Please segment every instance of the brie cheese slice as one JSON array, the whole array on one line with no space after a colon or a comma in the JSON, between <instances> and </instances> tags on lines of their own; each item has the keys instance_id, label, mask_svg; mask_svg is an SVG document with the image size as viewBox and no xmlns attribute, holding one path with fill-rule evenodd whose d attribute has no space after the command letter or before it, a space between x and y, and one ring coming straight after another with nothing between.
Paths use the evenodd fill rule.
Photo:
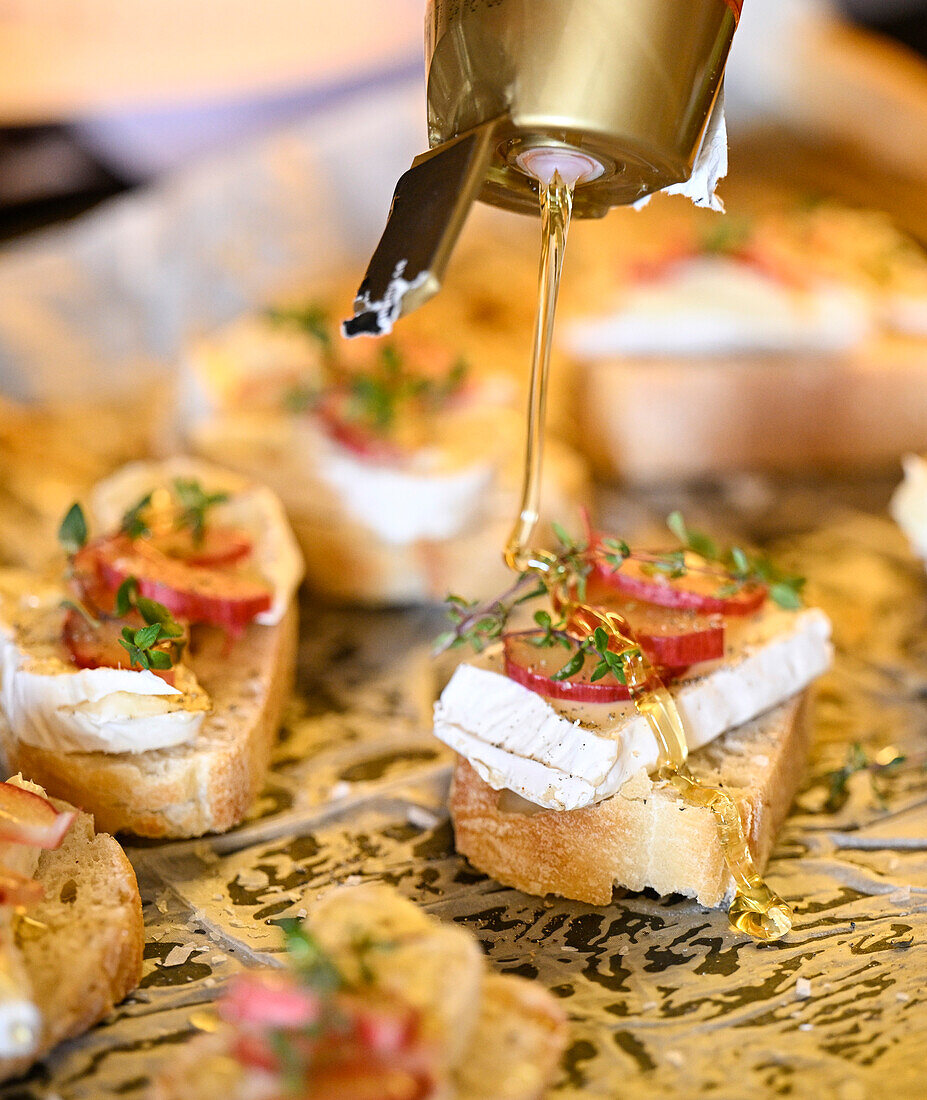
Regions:
<instances>
[{"instance_id":1,"label":"brie cheese slice","mask_svg":"<svg viewBox=\"0 0 927 1100\"><path fill-rule=\"evenodd\" d=\"M904 471L904 478L892 497L890 508L893 517L908 538L915 553L927 562L927 460L917 455L907 455L903 461Z\"/></svg>"},{"instance_id":2,"label":"brie cheese slice","mask_svg":"<svg viewBox=\"0 0 927 1100\"><path fill-rule=\"evenodd\" d=\"M491 489L495 472L492 463L478 462L459 469L430 471L423 469L425 455L419 454L418 469L407 469L399 465L366 461L338 444L321 441L318 474L338 495L347 513L356 521L368 527L375 536L390 545L407 545L425 539L437 540L448 539L478 521L487 494Z\"/></svg>"},{"instance_id":3,"label":"brie cheese slice","mask_svg":"<svg viewBox=\"0 0 927 1100\"><path fill-rule=\"evenodd\" d=\"M435 707L434 735L469 760L480 776L495 790L508 789L540 807L565 811L591 805L616 793L636 772L656 770L659 747L648 723L630 702L611 704L579 704L547 699L503 675L501 646L495 646L476 663L459 665ZM793 613L770 608L744 621L727 620L727 653L723 660L699 665L671 688L685 728L690 749L697 749L799 692L826 670L831 661L830 624L825 614L816 608Z\"/></svg>"},{"instance_id":4,"label":"brie cheese slice","mask_svg":"<svg viewBox=\"0 0 927 1100\"><path fill-rule=\"evenodd\" d=\"M58 605L43 599L37 606L26 593L28 577L7 572L0 581L0 703L16 739L53 752L83 752L134 753L173 746L194 739L211 704L191 671L182 665L175 666L175 687L148 670L111 668L77 669L69 660L61 642L63 613Z\"/></svg>"},{"instance_id":5,"label":"brie cheese slice","mask_svg":"<svg viewBox=\"0 0 927 1100\"><path fill-rule=\"evenodd\" d=\"M873 311L862 295L850 288L823 283L809 290L798 291L737 260L721 256L704 256L678 262L664 278L632 286L622 297L614 312L606 316L582 318L567 326L566 339L571 352L593 359L618 355L707 355L786 352L835 353L857 345L874 329Z\"/></svg>"}]
</instances>

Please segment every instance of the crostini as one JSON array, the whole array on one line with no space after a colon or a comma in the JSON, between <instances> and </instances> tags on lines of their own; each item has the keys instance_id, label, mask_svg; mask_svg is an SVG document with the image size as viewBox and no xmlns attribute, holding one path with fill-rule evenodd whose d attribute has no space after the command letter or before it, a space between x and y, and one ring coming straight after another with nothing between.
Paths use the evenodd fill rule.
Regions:
<instances>
[{"instance_id":1,"label":"crostini","mask_svg":"<svg viewBox=\"0 0 927 1100\"><path fill-rule=\"evenodd\" d=\"M554 1075L568 1036L565 1014L549 991L524 978L490 973L474 935L457 925L443 925L383 883L336 888L313 905L306 920L287 924L288 964L284 970L249 971L232 982L218 1003L215 1030L192 1043L174 1065L166 1067L152 1089L150 1100L272 1100L284 1093L322 1100L540 1100Z\"/></svg>"},{"instance_id":2,"label":"crostini","mask_svg":"<svg viewBox=\"0 0 927 1100\"><path fill-rule=\"evenodd\" d=\"M141 903L134 872L118 843L110 836L95 832L93 818L59 802L48 801L42 788L18 775L0 785L0 1081L20 1075L62 1041L78 1036L103 1018L139 984L144 941Z\"/></svg>"},{"instance_id":3,"label":"crostini","mask_svg":"<svg viewBox=\"0 0 927 1100\"><path fill-rule=\"evenodd\" d=\"M189 445L195 452L268 483L281 497L306 556L308 586L325 598L370 604L397 604L441 600L446 590L488 592L505 576L498 551L517 497L524 427L516 386L503 373L479 373L445 340L402 334L387 341L345 340L315 306L273 311L242 319L196 346L190 353L185 401ZM589 489L585 465L571 450L552 440L546 468L545 515L573 515Z\"/></svg>"},{"instance_id":4,"label":"crostini","mask_svg":"<svg viewBox=\"0 0 927 1100\"><path fill-rule=\"evenodd\" d=\"M598 255L584 255L582 237L570 242L579 252L582 275L563 311L562 346L577 363L576 406L581 445L600 474L640 481L696 476L745 469L861 468L894 462L898 454L923 445L927 403L927 259L919 247L900 233L885 215L819 202L715 220L701 212L656 204L633 226L619 219L612 229L621 233L621 247L608 248L609 218L594 242Z\"/></svg>"},{"instance_id":5,"label":"crostini","mask_svg":"<svg viewBox=\"0 0 927 1100\"><path fill-rule=\"evenodd\" d=\"M49 792L91 811L102 829L146 836L188 837L227 829L240 820L260 789L294 670L297 622L294 597L302 572L301 557L279 501L270 490L197 460L174 458L160 463L133 463L97 485L91 494L89 520L76 504L63 522L60 536L68 556L65 568L46 578L15 571L0 572L0 698L8 724L0 739L9 765L40 781Z\"/></svg>"},{"instance_id":6,"label":"crostini","mask_svg":"<svg viewBox=\"0 0 927 1100\"><path fill-rule=\"evenodd\" d=\"M683 543L668 550L642 551L595 532L575 543L563 531L555 562L583 591L569 608L537 586L537 576L524 573L505 597L488 605L451 604L453 625L440 646L474 644L481 653L456 669L435 707L434 734L459 754L450 800L458 850L496 880L534 894L554 893L599 905L610 903L614 886L688 895L711 907L730 897L734 883L713 793L728 788L735 794L743 833L757 871L762 869L800 780L808 743L804 691L831 663L830 624L822 611L801 607L799 579L779 572L766 560L737 548L723 552L703 535L691 533L677 513L670 520ZM698 792L662 769L669 762L655 710L667 687L691 755L679 770L704 785ZM533 595L542 601L528 625L516 622ZM600 621L620 623L622 642L598 625Z\"/></svg>"}]
</instances>

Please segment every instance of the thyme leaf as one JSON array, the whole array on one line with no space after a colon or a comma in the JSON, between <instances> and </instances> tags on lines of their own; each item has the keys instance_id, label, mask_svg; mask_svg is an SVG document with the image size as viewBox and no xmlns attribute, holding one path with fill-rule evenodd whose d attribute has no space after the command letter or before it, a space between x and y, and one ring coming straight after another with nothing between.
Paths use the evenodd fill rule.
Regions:
<instances>
[{"instance_id":1,"label":"thyme leaf","mask_svg":"<svg viewBox=\"0 0 927 1100\"><path fill-rule=\"evenodd\" d=\"M58 534L58 540L70 558L86 545L88 538L88 529L85 516L81 505L75 501L71 506L60 524Z\"/></svg>"},{"instance_id":2,"label":"thyme leaf","mask_svg":"<svg viewBox=\"0 0 927 1100\"><path fill-rule=\"evenodd\" d=\"M332 341L330 319L326 311L315 303L303 306L283 307L272 308L267 311L267 318L276 324L294 327L302 331L317 341L325 352L331 351Z\"/></svg>"},{"instance_id":3,"label":"thyme leaf","mask_svg":"<svg viewBox=\"0 0 927 1100\"><path fill-rule=\"evenodd\" d=\"M579 672L583 668L586 658L586 650L581 645L575 654L556 672L551 675L550 679L556 682L561 682L568 679Z\"/></svg>"},{"instance_id":4,"label":"thyme leaf","mask_svg":"<svg viewBox=\"0 0 927 1100\"><path fill-rule=\"evenodd\" d=\"M215 506L228 501L230 495L226 492L207 493L197 479L175 478L173 484L174 491L182 510L176 526L189 528L195 545L201 545L205 535L206 516L209 510Z\"/></svg>"},{"instance_id":5,"label":"thyme leaf","mask_svg":"<svg viewBox=\"0 0 927 1100\"><path fill-rule=\"evenodd\" d=\"M130 664L146 669L169 669L179 660L183 646L175 640L183 636L183 629L176 621L170 611L161 603L139 595L139 586L135 577L130 576L124 580L117 591L115 599L115 615L119 618L125 618L133 609L138 611L146 625L135 629L128 626L122 629L120 643L130 656Z\"/></svg>"},{"instance_id":6,"label":"thyme leaf","mask_svg":"<svg viewBox=\"0 0 927 1100\"><path fill-rule=\"evenodd\" d=\"M430 411L439 409L462 388L469 370L463 359L456 360L444 378L432 379L408 370L400 351L394 344L384 344L372 369L343 375L341 382L348 394L347 413L350 419L361 422L380 433L388 432L395 424L402 408L412 405Z\"/></svg>"},{"instance_id":7,"label":"thyme leaf","mask_svg":"<svg viewBox=\"0 0 927 1100\"><path fill-rule=\"evenodd\" d=\"M784 609L795 610L803 606L802 593L805 582L803 577L790 574L780 569L765 556L757 554L749 554L738 546L723 551L709 536L689 528L680 512L674 511L667 517L667 526L683 545L684 549L648 562L650 569L666 572L672 577L684 576L688 569L685 559L685 551L691 551L707 561L719 565L731 580L719 588L717 595L721 598L732 596L748 585L765 585L773 602Z\"/></svg>"},{"instance_id":8,"label":"thyme leaf","mask_svg":"<svg viewBox=\"0 0 927 1100\"><path fill-rule=\"evenodd\" d=\"M124 627L119 642L130 656L130 664L148 670L154 669L163 670L170 669L174 664L171 654L164 649L156 648L160 642L167 640L166 636L162 637L162 627L157 623L133 630L131 627Z\"/></svg>"},{"instance_id":9,"label":"thyme leaf","mask_svg":"<svg viewBox=\"0 0 927 1100\"><path fill-rule=\"evenodd\" d=\"M282 929L290 962L305 984L319 993L329 993L340 989L344 983L343 978L334 962L321 946L316 938L305 926L302 921L296 918L284 918L274 922Z\"/></svg>"},{"instance_id":10,"label":"thyme leaf","mask_svg":"<svg viewBox=\"0 0 927 1100\"><path fill-rule=\"evenodd\" d=\"M143 516L151 504L152 493L148 493L124 513L120 528L131 540L146 537L151 533Z\"/></svg>"}]
</instances>

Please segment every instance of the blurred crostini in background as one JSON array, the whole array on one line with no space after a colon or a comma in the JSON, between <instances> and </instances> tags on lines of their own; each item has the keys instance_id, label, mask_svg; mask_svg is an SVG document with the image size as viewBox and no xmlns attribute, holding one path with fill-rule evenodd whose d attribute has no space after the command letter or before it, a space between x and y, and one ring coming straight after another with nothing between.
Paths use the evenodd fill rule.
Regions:
<instances>
[{"instance_id":1,"label":"blurred crostini in background","mask_svg":"<svg viewBox=\"0 0 927 1100\"><path fill-rule=\"evenodd\" d=\"M448 591L489 591L506 575L500 552L516 509L524 441L523 402L513 363L505 363L505 332L483 336L451 314L440 329L426 314L425 323L403 325L388 341L345 341L339 334L332 305L302 298L240 319L190 347L180 405L190 446L205 457L268 482L283 499L306 557L309 589L326 598L373 604L401 604L443 599ZM576 518L590 491L585 463L565 445L553 439L547 453L545 516Z\"/></svg>"}]
</instances>

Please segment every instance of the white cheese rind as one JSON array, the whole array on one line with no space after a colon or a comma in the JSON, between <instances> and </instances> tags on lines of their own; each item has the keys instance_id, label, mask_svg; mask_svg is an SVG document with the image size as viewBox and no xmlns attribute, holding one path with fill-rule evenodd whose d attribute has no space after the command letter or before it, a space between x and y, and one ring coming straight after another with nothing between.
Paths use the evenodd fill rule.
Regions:
<instances>
[{"instance_id":1,"label":"white cheese rind","mask_svg":"<svg viewBox=\"0 0 927 1100\"><path fill-rule=\"evenodd\" d=\"M743 353L836 353L857 345L873 328L872 308L863 296L850 288L822 284L800 292L737 260L721 256L702 256L680 262L663 278L629 288L612 314L576 320L566 328L566 343L575 354L594 359L622 355L652 356L669 355L719 355Z\"/></svg>"},{"instance_id":2,"label":"white cheese rind","mask_svg":"<svg viewBox=\"0 0 927 1100\"><path fill-rule=\"evenodd\" d=\"M908 455L903 460L904 478L892 497L890 508L893 517L908 538L915 553L927 562L927 461L918 455Z\"/></svg>"},{"instance_id":3,"label":"white cheese rind","mask_svg":"<svg viewBox=\"0 0 927 1100\"><path fill-rule=\"evenodd\" d=\"M367 461L335 443L322 441L317 474L338 496L349 515L356 521L366 526L382 541L391 545L407 545L423 539L441 540L450 538L478 521L494 477L493 463L475 463L458 470L435 472L412 470L390 463ZM423 464L424 456L418 455L419 465Z\"/></svg>"},{"instance_id":4,"label":"white cheese rind","mask_svg":"<svg viewBox=\"0 0 927 1100\"><path fill-rule=\"evenodd\" d=\"M466 663L457 669L435 707L435 736L468 759L480 776L495 789L509 789L536 805L557 810L578 809L613 795L641 768L653 771L658 761L658 745L646 719L635 711L632 704L570 704L547 700L493 669L500 666L498 650L487 657L488 668ZM829 621L822 611L812 609L796 613L770 611L731 629L736 639L728 658L690 674L672 689L686 732L690 749L697 749L797 693L828 668L832 658Z\"/></svg>"},{"instance_id":5,"label":"white cheese rind","mask_svg":"<svg viewBox=\"0 0 927 1100\"><path fill-rule=\"evenodd\" d=\"M68 662L60 641L62 615L53 605L30 606L27 595L17 601L5 579L0 585L4 589L3 618L0 622L0 705L17 740L55 752L100 751L110 753L136 753L185 743L196 736L208 707L208 698L190 671L178 665L174 672L182 691L146 669L77 669Z\"/></svg>"},{"instance_id":6,"label":"white cheese rind","mask_svg":"<svg viewBox=\"0 0 927 1100\"><path fill-rule=\"evenodd\" d=\"M249 534L253 545L251 562L274 592L271 609L256 616L256 622L263 625L275 625L281 621L303 576L303 560L280 500L270 489L255 484L237 474L198 459L178 456L159 462L137 462L129 464L96 485L91 496L92 519L99 533L110 533L118 528L126 511L152 490L170 487L176 478L197 479L208 492L228 492L230 499L210 512L217 522L241 528Z\"/></svg>"}]
</instances>

